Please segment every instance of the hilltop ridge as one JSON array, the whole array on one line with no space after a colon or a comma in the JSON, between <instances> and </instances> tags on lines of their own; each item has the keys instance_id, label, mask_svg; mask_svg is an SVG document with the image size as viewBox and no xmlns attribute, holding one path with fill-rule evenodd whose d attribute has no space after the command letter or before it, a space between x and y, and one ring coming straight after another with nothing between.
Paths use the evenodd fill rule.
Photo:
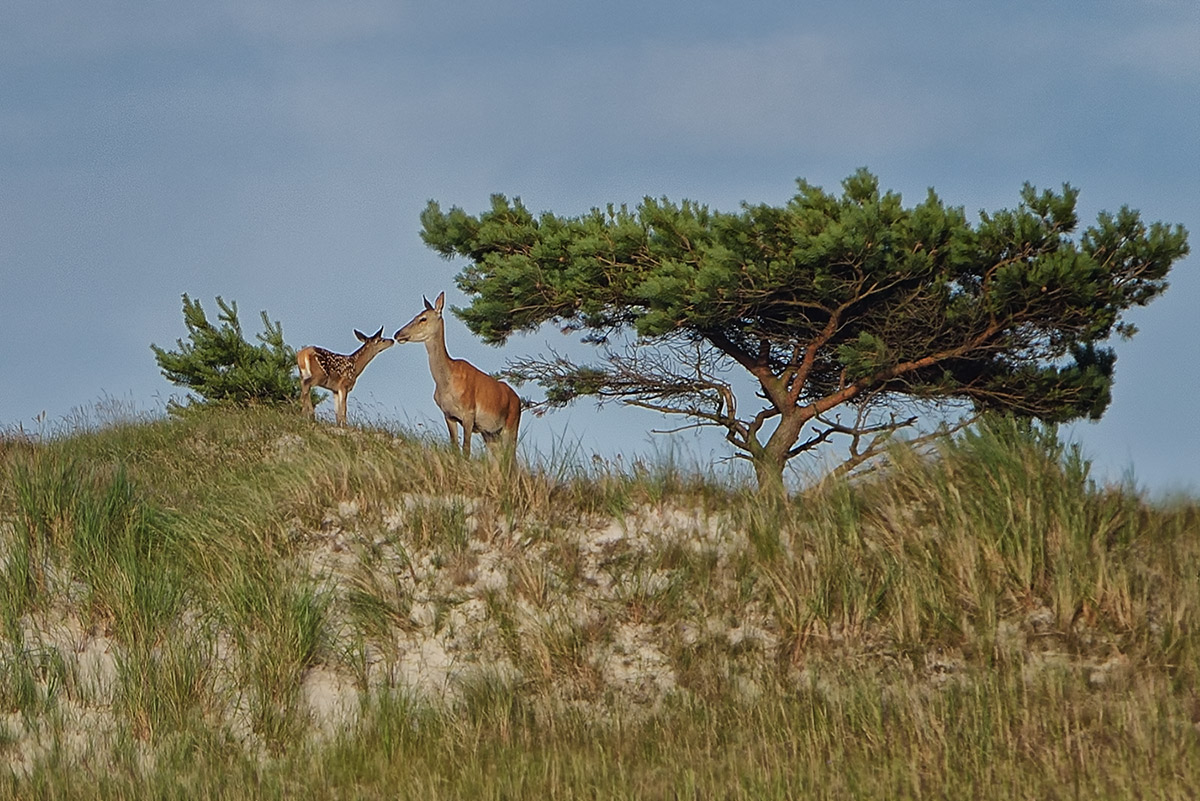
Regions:
<instances>
[{"instance_id":1,"label":"hilltop ridge","mask_svg":"<svg viewBox=\"0 0 1200 801\"><path fill-rule=\"evenodd\" d=\"M1182 797L1200 782L1200 737L1195 726L1200 503L1153 505L1122 489L1096 487L1081 454L1048 432L997 419L948 443L932 459L896 450L889 469L854 484L833 482L777 504L744 487L662 465L534 464L512 473L385 426L339 429L274 411L213 410L176 418L124 423L37 440L11 434L0 440L0 610L3 620L0 740L12 798L35 788L59 798L111 798L175 790L204 797L244 786L248 797L295 797L304 788L357 786L360 797L471 797L593 792L606 797L657 797L688 788L701 796L796 797L963 795L985 786L1006 797L1057 797L1067 786L1114 799L1135 787Z\"/></svg>"}]
</instances>

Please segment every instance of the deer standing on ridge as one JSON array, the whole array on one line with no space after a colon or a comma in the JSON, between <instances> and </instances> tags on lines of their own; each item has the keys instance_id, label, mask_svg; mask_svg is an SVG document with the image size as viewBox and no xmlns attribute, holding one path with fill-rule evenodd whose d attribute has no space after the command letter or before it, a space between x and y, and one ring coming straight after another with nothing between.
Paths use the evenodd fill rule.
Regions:
<instances>
[{"instance_id":1,"label":"deer standing on ridge","mask_svg":"<svg viewBox=\"0 0 1200 801\"><path fill-rule=\"evenodd\" d=\"M369 337L358 330L353 331L363 345L350 355L337 354L322 348L310 346L301 349L296 355L301 381L301 399L306 415L315 417L311 396L311 389L318 386L335 392L335 409L337 424L345 426L347 418L347 399L357 380L369 362L378 354L395 344L394 340L382 337L383 326L375 334Z\"/></svg>"},{"instance_id":2,"label":"deer standing on ridge","mask_svg":"<svg viewBox=\"0 0 1200 801\"><path fill-rule=\"evenodd\" d=\"M472 433L480 433L491 450L499 442L506 457L513 453L517 437L521 408L520 399L510 386L486 374L464 360L451 358L446 348L443 312L445 297L442 291L433 305L423 298L425 308L394 335L396 343L424 342L435 384L434 401L444 414L453 448L458 449L458 425L463 427L462 453L470 457Z\"/></svg>"}]
</instances>

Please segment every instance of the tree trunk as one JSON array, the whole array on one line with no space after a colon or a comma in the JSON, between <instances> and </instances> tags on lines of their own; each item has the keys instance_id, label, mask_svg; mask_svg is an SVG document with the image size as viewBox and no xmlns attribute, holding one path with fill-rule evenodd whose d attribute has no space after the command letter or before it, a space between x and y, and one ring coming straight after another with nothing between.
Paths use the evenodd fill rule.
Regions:
<instances>
[{"instance_id":1,"label":"tree trunk","mask_svg":"<svg viewBox=\"0 0 1200 801\"><path fill-rule=\"evenodd\" d=\"M797 441L807 419L801 409L793 408L784 413L778 426L769 438L765 446L752 455L751 459L754 466L759 492L782 497L785 493L783 473L788 461L790 451Z\"/></svg>"},{"instance_id":2,"label":"tree trunk","mask_svg":"<svg viewBox=\"0 0 1200 801\"><path fill-rule=\"evenodd\" d=\"M764 453L761 458L752 458L759 494L776 497L783 497L786 492L783 480L783 472L784 464L773 460Z\"/></svg>"}]
</instances>

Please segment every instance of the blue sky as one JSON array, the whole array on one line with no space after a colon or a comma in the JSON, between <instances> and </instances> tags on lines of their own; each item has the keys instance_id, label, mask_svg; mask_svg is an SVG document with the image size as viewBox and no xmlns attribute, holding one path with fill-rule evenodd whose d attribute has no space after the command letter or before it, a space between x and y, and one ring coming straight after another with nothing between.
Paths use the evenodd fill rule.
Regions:
<instances>
[{"instance_id":1,"label":"blue sky","mask_svg":"<svg viewBox=\"0 0 1200 801\"><path fill-rule=\"evenodd\" d=\"M832 189L861 165L913 202L929 188L971 213L1016 205L1021 184L1079 187L1082 222L1125 204L1200 236L1200 9L1193 0L1106 2L679 2L352 2L236 0L191 4L9 0L0 7L0 349L0 427L46 425L110 397L158 411L175 389L159 375L149 344L170 345L183 334L180 295L187 292L216 317L215 295L237 300L247 333L257 331L260 308L282 323L289 343L353 351L353 329L394 331L442 288L455 306L468 302L452 285L461 264L442 260L420 242L418 215L430 198L477 213L497 191L562 215L659 194L732 210L742 201L784 204L799 177ZM1105 479L1128 474L1155 492L1200 485L1200 266L1195 255L1176 265L1167 294L1131 317L1142 330L1132 341L1119 342L1114 401L1103 421L1071 428ZM667 446L646 432L663 421L624 408L582 406L523 423L523 448L544 453L563 447L630 459ZM368 369L350 399L350 412L442 430L423 353L416 345L388 350ZM552 329L487 348L451 319L448 348L487 369L570 342ZM679 442L702 460L727 453L717 437L681 437Z\"/></svg>"}]
</instances>

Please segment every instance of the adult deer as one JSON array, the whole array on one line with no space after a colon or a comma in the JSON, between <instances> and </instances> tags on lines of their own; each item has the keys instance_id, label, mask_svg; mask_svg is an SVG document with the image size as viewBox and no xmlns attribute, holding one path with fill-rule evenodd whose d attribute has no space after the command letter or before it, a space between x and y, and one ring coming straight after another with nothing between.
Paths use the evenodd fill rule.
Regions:
<instances>
[{"instance_id":1,"label":"adult deer","mask_svg":"<svg viewBox=\"0 0 1200 801\"><path fill-rule=\"evenodd\" d=\"M423 297L425 308L394 335L396 343L421 342L425 344L435 387L434 400L445 417L452 445L458 450L458 425L463 427L462 453L469 457L472 433L480 433L491 450L499 443L505 456L511 456L515 447L521 410L521 400L510 386L489 376L464 360L451 358L446 350L443 311L445 299L443 291L432 305Z\"/></svg>"},{"instance_id":2,"label":"adult deer","mask_svg":"<svg viewBox=\"0 0 1200 801\"><path fill-rule=\"evenodd\" d=\"M347 355L338 354L322 348L310 346L301 349L296 355L301 381L301 397L305 413L310 416L315 416L311 396L311 389L318 386L335 392L335 408L337 425L345 425L347 418L347 398L367 364L380 353L395 344L394 340L382 337L383 327L370 337L357 330L353 331L362 344L354 353Z\"/></svg>"}]
</instances>

